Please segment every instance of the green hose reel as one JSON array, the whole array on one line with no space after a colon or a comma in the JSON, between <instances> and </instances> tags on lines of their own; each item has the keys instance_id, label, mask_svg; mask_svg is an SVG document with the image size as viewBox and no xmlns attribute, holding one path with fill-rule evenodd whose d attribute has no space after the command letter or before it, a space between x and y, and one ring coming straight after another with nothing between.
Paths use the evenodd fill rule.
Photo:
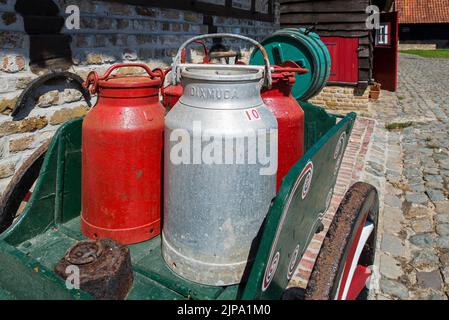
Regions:
<instances>
[{"instance_id":1,"label":"green hose reel","mask_svg":"<svg viewBox=\"0 0 449 320\"><path fill-rule=\"evenodd\" d=\"M327 48L318 35L303 28L286 28L277 31L265 39L261 42L268 54L270 63L276 65L281 65L284 61L289 60L296 62L301 67L308 69L310 73L302 74L296 74L296 81L292 91L293 96L300 101L306 101L319 93L326 84L330 73L331 59ZM260 50L256 49L251 56L250 61L250 65L263 65L264 61Z\"/></svg>"}]
</instances>

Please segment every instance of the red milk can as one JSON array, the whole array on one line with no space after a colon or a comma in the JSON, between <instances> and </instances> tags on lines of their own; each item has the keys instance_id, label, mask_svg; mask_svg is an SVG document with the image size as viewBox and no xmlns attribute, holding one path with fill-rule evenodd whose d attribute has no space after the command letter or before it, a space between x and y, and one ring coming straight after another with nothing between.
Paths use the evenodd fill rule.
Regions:
<instances>
[{"instance_id":1,"label":"red milk can","mask_svg":"<svg viewBox=\"0 0 449 320\"><path fill-rule=\"evenodd\" d=\"M284 63L282 67L275 66L272 75L272 87L269 89L264 89L261 94L264 102L273 113L277 119L278 123L278 161L277 182L276 187L278 192L280 187L282 180L291 168L302 156L304 152L304 113L300 106L291 93L292 88L295 82L294 72L304 73L309 70L301 68L294 63L289 61Z\"/></svg>"},{"instance_id":2,"label":"red milk can","mask_svg":"<svg viewBox=\"0 0 449 320\"><path fill-rule=\"evenodd\" d=\"M85 117L82 128L82 201L81 232L90 239L111 238L122 244L129 244L148 240L160 233L161 198L161 182L164 118L165 110L159 101L159 92L164 80L163 70L157 69L151 71L145 64L118 64L109 68L101 78L95 71L89 74L84 86L89 87L92 93L98 93L98 100L96 105ZM149 75L111 75L112 71L121 67L142 67Z\"/></svg>"},{"instance_id":3,"label":"red milk can","mask_svg":"<svg viewBox=\"0 0 449 320\"><path fill-rule=\"evenodd\" d=\"M183 93L183 89L181 84L175 84L177 85L170 84L168 85L162 89L162 92L163 104L167 110L167 112L171 110L173 107L178 101L182 95ZM171 71L171 68L169 68L165 71L165 75L166 74Z\"/></svg>"}]
</instances>

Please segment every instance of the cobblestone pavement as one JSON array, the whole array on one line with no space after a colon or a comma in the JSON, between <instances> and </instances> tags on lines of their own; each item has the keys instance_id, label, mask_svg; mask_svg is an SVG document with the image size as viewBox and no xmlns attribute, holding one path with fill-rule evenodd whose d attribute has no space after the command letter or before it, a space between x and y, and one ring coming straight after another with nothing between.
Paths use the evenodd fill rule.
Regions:
<instances>
[{"instance_id":1,"label":"cobblestone pavement","mask_svg":"<svg viewBox=\"0 0 449 320\"><path fill-rule=\"evenodd\" d=\"M384 97L376 103L372 104L372 111L377 122L376 129L380 134L377 138L375 133L371 149L372 153L367 156L367 166L364 180L377 180L383 192L383 210L380 218L378 252L377 257L378 277L374 283L373 298L382 299L447 299L449 291L449 109L449 59L428 59L410 55L401 55L399 59L399 76L398 91L394 94L383 92ZM390 131L384 128L389 125ZM403 127L397 129L390 127Z\"/></svg>"},{"instance_id":2,"label":"cobblestone pavement","mask_svg":"<svg viewBox=\"0 0 449 320\"><path fill-rule=\"evenodd\" d=\"M372 119L360 117L356 121L338 178L332 205L326 215L325 230L316 236L307 250L290 285L305 288L313 264L333 215L346 189L356 181L364 181L372 184L379 189L380 205L377 252L373 275L370 285L370 299L448 299L449 287L449 87L449 59L428 59L410 55L400 55L399 62L398 91L394 93L383 91L381 99L371 105Z\"/></svg>"}]
</instances>

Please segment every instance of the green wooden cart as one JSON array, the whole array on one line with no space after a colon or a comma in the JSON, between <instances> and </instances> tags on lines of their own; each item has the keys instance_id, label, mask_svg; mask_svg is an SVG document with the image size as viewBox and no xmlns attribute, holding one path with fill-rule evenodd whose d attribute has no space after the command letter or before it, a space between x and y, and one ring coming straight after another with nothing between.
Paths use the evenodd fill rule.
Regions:
<instances>
[{"instance_id":1,"label":"green wooden cart","mask_svg":"<svg viewBox=\"0 0 449 320\"><path fill-rule=\"evenodd\" d=\"M290 170L272 204L253 247L255 258L249 263L242 284L229 286L208 286L190 282L176 275L166 266L161 254L161 240L159 236L148 241L130 246L134 281L126 299L276 299L298 297L295 290L285 290L314 234L322 230L321 219L329 207L338 172L356 116L354 112L342 117L328 114L321 108L308 103L300 103L305 112L305 141L306 153ZM84 239L80 231L81 189L81 130L83 118L67 122L61 127L45 150L39 150L18 174L1 203L0 222L11 224L0 236L0 299L92 299L91 295L81 290L67 289L65 281L54 273L55 266L64 254L76 241ZM346 194L330 227L314 268L307 288L301 297L307 299L350 299L362 296L374 259L378 205L377 191L372 186L357 182ZM39 172L32 196L19 217L13 217L33 178Z\"/></svg>"}]
</instances>

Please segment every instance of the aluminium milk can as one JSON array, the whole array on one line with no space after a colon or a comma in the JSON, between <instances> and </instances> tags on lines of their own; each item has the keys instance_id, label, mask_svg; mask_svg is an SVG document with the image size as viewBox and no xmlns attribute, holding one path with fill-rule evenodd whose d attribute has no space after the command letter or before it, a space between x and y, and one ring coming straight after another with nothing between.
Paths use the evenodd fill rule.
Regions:
<instances>
[{"instance_id":1,"label":"aluminium milk can","mask_svg":"<svg viewBox=\"0 0 449 320\"><path fill-rule=\"evenodd\" d=\"M229 34L212 34L193 38L183 44L174 61L172 73L176 81L180 79L183 87L183 95L166 117L164 141L164 209L162 239L162 252L167 265L176 273L189 280L207 285L228 285L240 282L246 265L253 257L249 257L250 250L268 211L271 200L275 197L277 162L277 120L263 102L260 92L262 84L271 82L270 66L267 58L265 68L260 66L197 64L186 64L178 65L181 49L194 40L206 37L223 37ZM254 40L235 35L230 37L248 40L264 49Z\"/></svg>"}]
</instances>

